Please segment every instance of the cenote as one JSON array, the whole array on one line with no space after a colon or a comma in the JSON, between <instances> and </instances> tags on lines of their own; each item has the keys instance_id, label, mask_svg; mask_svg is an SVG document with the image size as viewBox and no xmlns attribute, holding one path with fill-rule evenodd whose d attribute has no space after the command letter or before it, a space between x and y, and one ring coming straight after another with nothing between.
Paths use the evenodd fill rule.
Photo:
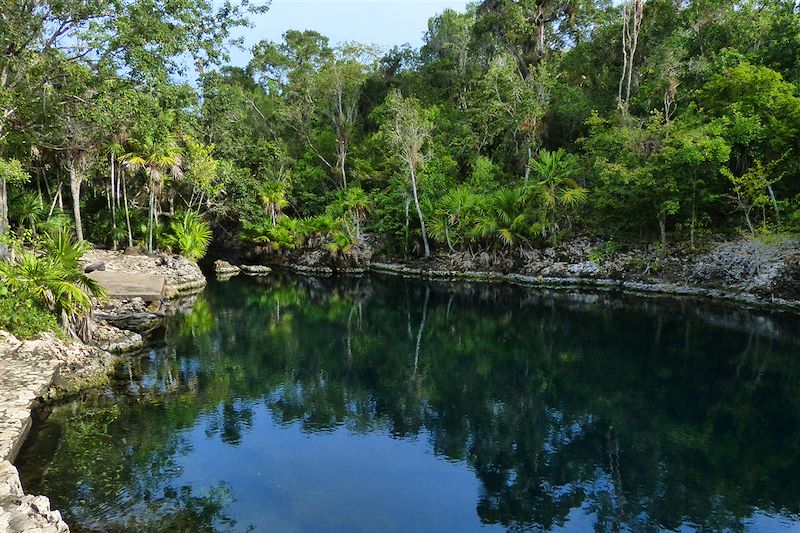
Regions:
<instances>
[{"instance_id":1,"label":"cenote","mask_svg":"<svg viewBox=\"0 0 800 533\"><path fill-rule=\"evenodd\" d=\"M246 278L210 284L189 313L169 318L163 341L121 367L111 387L39 411L31 437L18 461L26 491L48 495L75 531L468 531L477 530L618 531L798 531L800 524L800 365L796 321L693 301L552 292L510 286L434 283L385 277L319 279L279 275L258 280Z\"/></svg>"}]
</instances>

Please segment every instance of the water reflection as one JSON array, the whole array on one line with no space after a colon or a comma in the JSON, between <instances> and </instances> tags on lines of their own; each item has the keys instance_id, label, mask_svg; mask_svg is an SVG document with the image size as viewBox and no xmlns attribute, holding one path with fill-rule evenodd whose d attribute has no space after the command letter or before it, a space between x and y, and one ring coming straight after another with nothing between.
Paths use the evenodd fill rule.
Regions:
<instances>
[{"instance_id":1,"label":"water reflection","mask_svg":"<svg viewBox=\"0 0 800 533\"><path fill-rule=\"evenodd\" d=\"M537 291L518 287L428 284L387 278L326 279L274 277L258 280L238 279L209 287L190 313L170 320L164 345L124 368L114 389L48 410L20 460L26 489L47 494L80 530L125 531L370 530L461 531L480 528L656 531L665 529L746 530L752 527L794 530L800 526L800 369L795 318L754 314L687 301L648 300Z\"/></svg>"}]
</instances>

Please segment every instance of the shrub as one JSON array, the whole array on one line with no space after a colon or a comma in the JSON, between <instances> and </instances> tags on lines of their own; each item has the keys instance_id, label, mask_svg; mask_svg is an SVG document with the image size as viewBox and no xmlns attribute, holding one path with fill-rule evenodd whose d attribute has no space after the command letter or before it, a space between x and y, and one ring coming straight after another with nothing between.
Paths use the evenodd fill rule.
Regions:
<instances>
[{"instance_id":1,"label":"shrub","mask_svg":"<svg viewBox=\"0 0 800 533\"><path fill-rule=\"evenodd\" d=\"M166 240L168 245L176 248L181 255L191 260L196 261L204 257L212 238L212 231L210 226L201 216L191 212L187 212L177 216L170 224L170 233Z\"/></svg>"},{"instance_id":2,"label":"shrub","mask_svg":"<svg viewBox=\"0 0 800 533\"><path fill-rule=\"evenodd\" d=\"M38 299L22 291L11 291L4 284L0 284L0 329L7 330L19 338L24 339L34 337L41 332L48 331L59 332L59 327L55 313L51 311Z\"/></svg>"},{"instance_id":3,"label":"shrub","mask_svg":"<svg viewBox=\"0 0 800 533\"><path fill-rule=\"evenodd\" d=\"M40 255L23 249L17 250L15 260L0 262L0 279L11 298L22 301L31 300L51 311L61 315L62 328L66 331L85 337L88 332L84 327L91 308L90 296L105 297L105 292L97 282L84 274L80 268L78 261L85 249L85 245L74 242L66 231L62 230L49 235L45 241L46 254Z\"/></svg>"}]
</instances>

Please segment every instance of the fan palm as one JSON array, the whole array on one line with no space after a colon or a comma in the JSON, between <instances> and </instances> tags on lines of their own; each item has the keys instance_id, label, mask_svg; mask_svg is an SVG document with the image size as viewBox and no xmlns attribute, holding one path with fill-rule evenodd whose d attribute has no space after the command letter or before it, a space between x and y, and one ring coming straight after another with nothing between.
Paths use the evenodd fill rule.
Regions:
<instances>
[{"instance_id":1,"label":"fan palm","mask_svg":"<svg viewBox=\"0 0 800 533\"><path fill-rule=\"evenodd\" d=\"M349 214L352 220L356 232L355 234L356 238L360 237L360 223L364 220L369 209L369 199L364 190L359 187L351 187L345 190L339 202L341 208L344 212Z\"/></svg>"},{"instance_id":2,"label":"fan palm","mask_svg":"<svg viewBox=\"0 0 800 533\"><path fill-rule=\"evenodd\" d=\"M288 204L286 196L286 190L287 186L286 182L278 181L267 181L260 184L257 191L259 200L265 212L270 218L272 225L275 226L282 211Z\"/></svg>"},{"instance_id":3,"label":"fan palm","mask_svg":"<svg viewBox=\"0 0 800 533\"><path fill-rule=\"evenodd\" d=\"M30 229L34 238L36 235L37 225L42 221L44 214L44 207L41 200L37 194L32 192L23 192L11 203L12 211L12 215L17 223L21 234L26 229Z\"/></svg>"},{"instance_id":4,"label":"fan palm","mask_svg":"<svg viewBox=\"0 0 800 533\"><path fill-rule=\"evenodd\" d=\"M160 203L161 193L165 172L178 178L182 173L182 153L180 148L173 137L169 136L163 141L158 143L149 137L142 140L135 140L131 143L134 150L125 154L120 158L125 166L133 170L144 170L148 179L147 187L149 194L148 241L148 251L153 252L153 227L159 216L157 210Z\"/></svg>"},{"instance_id":5,"label":"fan palm","mask_svg":"<svg viewBox=\"0 0 800 533\"><path fill-rule=\"evenodd\" d=\"M212 231L210 225L199 215L191 211L187 211L174 219L170 225L171 234L168 239L169 242L177 246L181 255L191 260L196 261L200 259L205 255L212 238Z\"/></svg>"},{"instance_id":6,"label":"fan palm","mask_svg":"<svg viewBox=\"0 0 800 533\"><path fill-rule=\"evenodd\" d=\"M574 156L560 148L555 151L541 150L538 155L538 159L531 161L530 165L538 180L525 187L526 196L534 201L538 209L536 220L531 227L531 234L539 235L555 244L562 219L569 223L569 210L585 202L588 198L588 191L577 183L572 177L576 173L577 166Z\"/></svg>"},{"instance_id":7,"label":"fan palm","mask_svg":"<svg viewBox=\"0 0 800 533\"><path fill-rule=\"evenodd\" d=\"M477 205L477 197L469 187L461 186L448 191L439 203L432 228L432 232L436 238L444 238L451 253L455 251L454 247L461 239L462 229L469 221L469 215Z\"/></svg>"},{"instance_id":8,"label":"fan palm","mask_svg":"<svg viewBox=\"0 0 800 533\"><path fill-rule=\"evenodd\" d=\"M517 189L501 189L488 199L488 205L475 224L471 232L471 237L479 237L490 240L498 240L503 246L511 247L527 239L526 231L528 218L525 213L525 199L523 193Z\"/></svg>"},{"instance_id":9,"label":"fan palm","mask_svg":"<svg viewBox=\"0 0 800 533\"><path fill-rule=\"evenodd\" d=\"M33 251L19 250L14 261L0 262L0 277L7 288L16 294L27 294L39 299L51 310L61 314L63 328L70 332L74 332L76 327L88 316L91 310L91 296L103 298L106 294L97 281L85 275L79 267L78 260L86 248L81 244L74 242L66 231L60 231L46 239L47 254L37 256Z\"/></svg>"}]
</instances>

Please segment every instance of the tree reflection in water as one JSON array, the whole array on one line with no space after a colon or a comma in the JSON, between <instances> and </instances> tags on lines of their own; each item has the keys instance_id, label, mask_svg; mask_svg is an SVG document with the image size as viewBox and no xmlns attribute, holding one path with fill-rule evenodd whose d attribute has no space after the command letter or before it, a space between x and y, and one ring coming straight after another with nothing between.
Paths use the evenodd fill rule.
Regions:
<instances>
[{"instance_id":1,"label":"tree reflection in water","mask_svg":"<svg viewBox=\"0 0 800 533\"><path fill-rule=\"evenodd\" d=\"M26 489L49 495L75 525L91 530L226 530L236 527L236 516L228 516L226 506L237 497L237 488L223 484L200 490L183 482L177 458L198 452L186 435L191 428L202 427L206 435L234 447L259 431L253 416L265 406L276 425L299 425L308 436L342 427L355 436L382 432L400 440L425 435L435 455L473 468L482 488L475 506L480 522L519 529L547 529L571 523L578 508L597 531L679 529L682 525L711 530L744 530L754 515L775 515L782 524L800 523L800 367L792 318L770 317L692 302L568 294L494 285L431 284L382 278L322 279L275 276L261 281L237 280L209 287L192 312L170 321L164 344L121 370L114 388L48 410L20 460Z\"/></svg>"}]
</instances>

